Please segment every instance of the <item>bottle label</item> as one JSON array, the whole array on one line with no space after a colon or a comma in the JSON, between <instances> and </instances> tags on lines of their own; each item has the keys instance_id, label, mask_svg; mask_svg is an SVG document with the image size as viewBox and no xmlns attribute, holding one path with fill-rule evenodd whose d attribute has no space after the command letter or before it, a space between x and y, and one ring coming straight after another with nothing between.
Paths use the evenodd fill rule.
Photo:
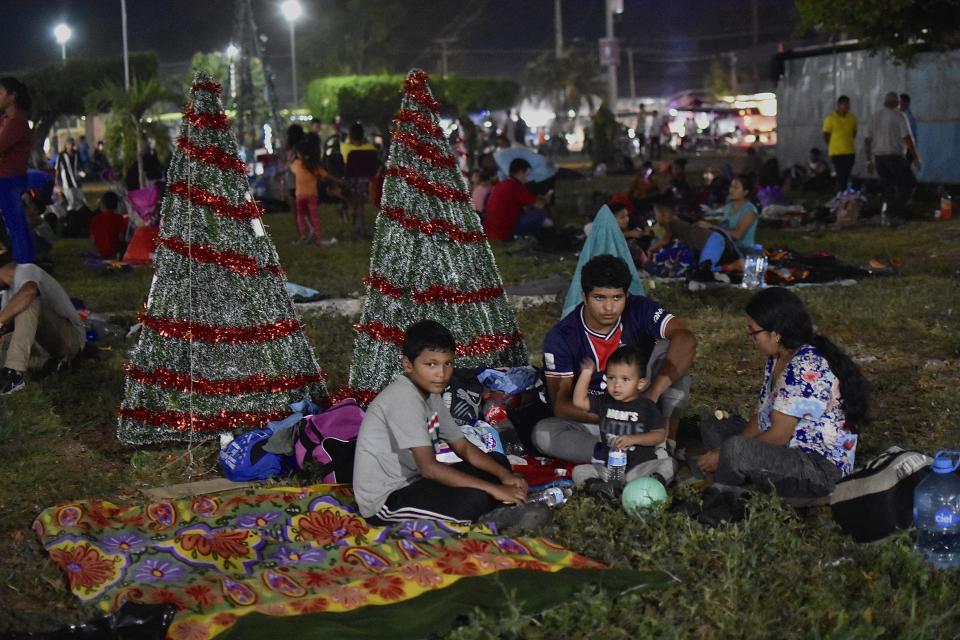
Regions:
<instances>
[{"instance_id":1,"label":"bottle label","mask_svg":"<svg viewBox=\"0 0 960 640\"><path fill-rule=\"evenodd\" d=\"M611 450L608 456L608 466L615 467L626 467L627 457L626 452L622 451L617 451Z\"/></svg>"},{"instance_id":2,"label":"bottle label","mask_svg":"<svg viewBox=\"0 0 960 640\"><path fill-rule=\"evenodd\" d=\"M955 515L952 510L942 507L936 511L934 517L935 521L940 527L947 528L951 526L956 522L960 522L960 518Z\"/></svg>"}]
</instances>

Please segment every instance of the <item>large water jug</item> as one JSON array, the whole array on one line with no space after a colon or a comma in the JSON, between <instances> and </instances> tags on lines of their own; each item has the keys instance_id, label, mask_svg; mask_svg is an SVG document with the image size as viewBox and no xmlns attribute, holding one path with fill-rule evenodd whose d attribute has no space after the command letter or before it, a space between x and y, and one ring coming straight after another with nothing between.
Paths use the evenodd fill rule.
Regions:
<instances>
[{"instance_id":1,"label":"large water jug","mask_svg":"<svg viewBox=\"0 0 960 640\"><path fill-rule=\"evenodd\" d=\"M932 473L916 487L914 497L913 520L917 530L916 547L932 565L940 569L951 569L960 568L960 477L955 472L960 465L960 451L941 450L936 455L931 467Z\"/></svg>"},{"instance_id":2,"label":"large water jug","mask_svg":"<svg viewBox=\"0 0 960 640\"><path fill-rule=\"evenodd\" d=\"M755 289L765 287L765 275L767 270L768 260L766 256L762 245L756 244L752 248L744 250L744 267L743 278L741 286L748 289Z\"/></svg>"}]
</instances>

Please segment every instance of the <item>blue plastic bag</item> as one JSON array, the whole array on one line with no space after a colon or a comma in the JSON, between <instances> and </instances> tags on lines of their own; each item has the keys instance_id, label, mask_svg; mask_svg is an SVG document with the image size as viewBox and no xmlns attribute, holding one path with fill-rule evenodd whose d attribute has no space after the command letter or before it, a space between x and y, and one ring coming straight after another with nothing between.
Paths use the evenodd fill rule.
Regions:
<instances>
[{"instance_id":1,"label":"blue plastic bag","mask_svg":"<svg viewBox=\"0 0 960 640\"><path fill-rule=\"evenodd\" d=\"M478 374L478 379L486 388L510 394L516 394L533 387L536 383L538 375L537 370L532 366L512 367L505 371L489 368L485 369Z\"/></svg>"}]
</instances>

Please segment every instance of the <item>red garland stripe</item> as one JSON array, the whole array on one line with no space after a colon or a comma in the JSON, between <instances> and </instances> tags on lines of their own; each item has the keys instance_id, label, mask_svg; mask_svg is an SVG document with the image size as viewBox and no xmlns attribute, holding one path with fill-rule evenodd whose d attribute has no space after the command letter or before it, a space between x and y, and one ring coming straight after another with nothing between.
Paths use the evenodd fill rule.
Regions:
<instances>
[{"instance_id":1,"label":"red garland stripe","mask_svg":"<svg viewBox=\"0 0 960 640\"><path fill-rule=\"evenodd\" d=\"M366 407L371 403L378 394L378 392L372 389L355 389L347 387L340 390L328 396L320 405L327 408L348 399L353 399L360 405Z\"/></svg>"},{"instance_id":2,"label":"red garland stripe","mask_svg":"<svg viewBox=\"0 0 960 640\"><path fill-rule=\"evenodd\" d=\"M162 368L149 372L127 365L126 370L128 377L139 383L174 389L184 392L194 392L205 395L218 396L237 395L251 393L279 393L301 388L314 384L323 384L324 376L320 373L270 378L261 374L257 374L244 378L228 380L212 380L201 378L191 379L189 375L184 375L174 371Z\"/></svg>"},{"instance_id":3,"label":"red garland stripe","mask_svg":"<svg viewBox=\"0 0 960 640\"><path fill-rule=\"evenodd\" d=\"M219 95L221 91L221 87L220 83L214 81L194 83L191 86L191 92L206 91Z\"/></svg>"},{"instance_id":4,"label":"red garland stripe","mask_svg":"<svg viewBox=\"0 0 960 640\"><path fill-rule=\"evenodd\" d=\"M483 334L476 337L466 344L457 343L456 352L457 356L474 356L488 354L501 351L522 341L522 334L518 332L511 334ZM353 326L356 331L365 333L376 340L390 342L397 346L402 347L404 336L404 331L398 327L388 325L378 322L373 322L362 324L358 323Z\"/></svg>"},{"instance_id":5,"label":"red garland stripe","mask_svg":"<svg viewBox=\"0 0 960 640\"><path fill-rule=\"evenodd\" d=\"M158 245L166 247L184 256L203 263L213 263L244 276L255 276L259 271L256 259L247 255L231 252L222 252L214 249L207 243L188 244L176 237L158 239Z\"/></svg>"},{"instance_id":6,"label":"red garland stripe","mask_svg":"<svg viewBox=\"0 0 960 640\"><path fill-rule=\"evenodd\" d=\"M224 197L216 195L196 186L188 186L185 181L179 181L172 184L168 190L198 206L207 207L220 216L240 220L248 220L260 217L262 212L256 202L252 200L239 205L233 205Z\"/></svg>"},{"instance_id":7,"label":"red garland stripe","mask_svg":"<svg viewBox=\"0 0 960 640\"><path fill-rule=\"evenodd\" d=\"M430 76L425 72L421 70L411 73L405 81L404 90L405 94L422 106L435 113L439 113L440 106L438 101L433 97L428 88L427 83Z\"/></svg>"},{"instance_id":8,"label":"red garland stripe","mask_svg":"<svg viewBox=\"0 0 960 640\"><path fill-rule=\"evenodd\" d=\"M157 410L153 410L140 407L132 409L121 409L119 413L120 417L156 426L171 428L181 432L211 432L228 430L243 427L260 427L271 421L279 420L289 415L289 409L270 412L234 412L222 411L216 414L206 416L192 415L188 412Z\"/></svg>"},{"instance_id":9,"label":"red garland stripe","mask_svg":"<svg viewBox=\"0 0 960 640\"><path fill-rule=\"evenodd\" d=\"M441 302L449 304L469 304L489 301L500 297L504 294L502 287L487 287L482 289L470 291L461 291L454 288L441 285L433 285L425 290L411 290L411 297L418 304ZM372 275L364 279L364 283L385 295L395 298L400 298L405 293L404 289L391 283L383 276Z\"/></svg>"},{"instance_id":10,"label":"red garland stripe","mask_svg":"<svg viewBox=\"0 0 960 640\"><path fill-rule=\"evenodd\" d=\"M140 313L140 321L144 326L153 330L164 337L185 340L195 340L216 344L242 344L265 343L285 337L302 330L301 322L293 318L283 319L268 325L240 326L232 326L210 325L161 317L150 316L145 313Z\"/></svg>"},{"instance_id":11,"label":"red garland stripe","mask_svg":"<svg viewBox=\"0 0 960 640\"><path fill-rule=\"evenodd\" d=\"M184 117L194 128L206 128L222 130L228 128L229 125L226 114L222 112L214 113L201 113L195 112L191 106L187 105L184 109Z\"/></svg>"},{"instance_id":12,"label":"red garland stripe","mask_svg":"<svg viewBox=\"0 0 960 640\"><path fill-rule=\"evenodd\" d=\"M400 177L413 187L426 194L447 201L464 202L468 202L470 198L465 192L453 187L432 182L419 173L407 167L390 167L386 172L387 175L394 175Z\"/></svg>"},{"instance_id":13,"label":"red garland stripe","mask_svg":"<svg viewBox=\"0 0 960 640\"><path fill-rule=\"evenodd\" d=\"M425 134L433 137L439 140L445 140L443 132L432 119L421 112L408 109L402 109L395 114L394 121L394 125L405 124L409 124L415 127Z\"/></svg>"},{"instance_id":14,"label":"red garland stripe","mask_svg":"<svg viewBox=\"0 0 960 640\"><path fill-rule=\"evenodd\" d=\"M417 138L417 136L409 132L397 130L393 133L392 137L394 142L398 143L406 147L424 161L441 168L455 167L456 161L453 156L438 148L433 145L424 142Z\"/></svg>"},{"instance_id":15,"label":"red garland stripe","mask_svg":"<svg viewBox=\"0 0 960 640\"><path fill-rule=\"evenodd\" d=\"M177 146L188 156L199 162L224 170L233 172L245 176L246 170L244 162L238 158L229 154L219 147L213 145L204 147L193 144L189 139L182 135L178 137Z\"/></svg>"},{"instance_id":16,"label":"red garland stripe","mask_svg":"<svg viewBox=\"0 0 960 640\"><path fill-rule=\"evenodd\" d=\"M407 214L402 208L382 209L383 214L401 226L407 229L415 229L426 235L434 235L438 233L444 233L452 242L471 243L482 242L486 240L485 232L466 231L449 222L441 220L425 220L415 216Z\"/></svg>"}]
</instances>

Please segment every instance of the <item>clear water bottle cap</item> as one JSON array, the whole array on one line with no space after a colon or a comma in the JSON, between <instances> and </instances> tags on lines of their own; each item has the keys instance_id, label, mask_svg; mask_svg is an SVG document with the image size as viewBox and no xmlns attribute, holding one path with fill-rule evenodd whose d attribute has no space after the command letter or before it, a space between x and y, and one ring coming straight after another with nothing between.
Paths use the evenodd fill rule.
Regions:
<instances>
[{"instance_id":1,"label":"clear water bottle cap","mask_svg":"<svg viewBox=\"0 0 960 640\"><path fill-rule=\"evenodd\" d=\"M936 453L931 467L934 473L941 474L950 474L956 471L960 465L960 452L949 450L941 450ZM958 462L953 462L956 456Z\"/></svg>"}]
</instances>

